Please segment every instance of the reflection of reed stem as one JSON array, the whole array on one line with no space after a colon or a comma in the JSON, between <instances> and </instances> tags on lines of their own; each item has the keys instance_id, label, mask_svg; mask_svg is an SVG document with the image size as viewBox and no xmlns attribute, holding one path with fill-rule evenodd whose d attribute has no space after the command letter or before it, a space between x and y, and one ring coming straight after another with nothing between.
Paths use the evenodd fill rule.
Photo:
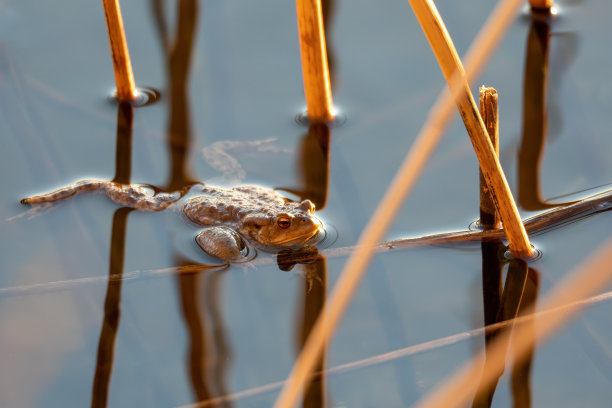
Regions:
<instances>
[{"instance_id":1,"label":"reflection of reed stem","mask_svg":"<svg viewBox=\"0 0 612 408\"><path fill-rule=\"evenodd\" d=\"M441 18L435 6L431 0L409 0L414 12L430 44L450 88L471 140L482 170L486 180L508 236L510 249L515 256L531 256L533 252L502 169L489 138L484 124L479 114L467 82L462 64Z\"/></svg>"},{"instance_id":2,"label":"reflection of reed stem","mask_svg":"<svg viewBox=\"0 0 612 408\"><path fill-rule=\"evenodd\" d=\"M110 46L117 89L117 98L121 101L128 101L135 99L135 86L130 58L124 31L122 18L119 4L119 0L103 0L104 9L109 37Z\"/></svg>"},{"instance_id":3,"label":"reflection of reed stem","mask_svg":"<svg viewBox=\"0 0 612 408\"><path fill-rule=\"evenodd\" d=\"M308 118L312 121L328 121L333 119L332 110L332 100L327 57L321 5L321 0L297 0L297 14L304 86L306 100L308 112Z\"/></svg>"},{"instance_id":4,"label":"reflection of reed stem","mask_svg":"<svg viewBox=\"0 0 612 408\"><path fill-rule=\"evenodd\" d=\"M612 277L612 270L609 265L612 261L612 239L609 239L578 268L570 272L564 280L551 290L539 308L543 310L555 310L594 295L597 291L606 286ZM480 379L478 368L482 366L485 356L484 350L462 367L439 387L421 401L417 406L421 408L430 408L439 407L449 408L463 406L471 397ZM512 336L513 353L512 357L514 361L521 361L532 353L535 344L550 336L577 315L580 310L577 306L575 309L566 309L566 313L551 313L538 316L533 325L517 325ZM501 335L491 346L487 355L488 370L483 373L482 383L494 380L499 370L505 366L506 360L506 349L511 333L507 331ZM537 333L533 334L533 327L537 327Z\"/></svg>"},{"instance_id":5,"label":"reflection of reed stem","mask_svg":"<svg viewBox=\"0 0 612 408\"><path fill-rule=\"evenodd\" d=\"M110 255L109 278L104 305L104 314L97 353L96 369L93 382L91 407L106 408L114 360L114 348L119 326L121 298L122 280L125 252L125 244L127 217L132 210L131 208L120 208L114 213L111 237ZM110 276L118 278L110 280Z\"/></svg>"}]
</instances>

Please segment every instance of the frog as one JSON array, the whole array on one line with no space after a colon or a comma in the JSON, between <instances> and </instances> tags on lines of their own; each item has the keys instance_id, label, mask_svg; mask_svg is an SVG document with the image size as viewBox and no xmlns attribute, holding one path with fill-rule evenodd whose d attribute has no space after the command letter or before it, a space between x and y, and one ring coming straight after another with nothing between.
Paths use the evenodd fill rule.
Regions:
<instances>
[{"instance_id":1,"label":"frog","mask_svg":"<svg viewBox=\"0 0 612 408\"><path fill-rule=\"evenodd\" d=\"M123 184L113 181L91 180L83 180L51 192L22 199L21 203L25 205L34 205L56 202L86 191L102 193L119 205L147 212L164 210L170 207L179 207L186 220L202 228L195 241L207 254L226 262L245 260L250 245L268 251L291 249L297 249L315 243L323 228L322 222L314 215L315 205L307 199L297 202L282 196L274 190L259 186L247 185L230 188L210 186L198 182L186 189L190 191L162 192L151 185Z\"/></svg>"}]
</instances>

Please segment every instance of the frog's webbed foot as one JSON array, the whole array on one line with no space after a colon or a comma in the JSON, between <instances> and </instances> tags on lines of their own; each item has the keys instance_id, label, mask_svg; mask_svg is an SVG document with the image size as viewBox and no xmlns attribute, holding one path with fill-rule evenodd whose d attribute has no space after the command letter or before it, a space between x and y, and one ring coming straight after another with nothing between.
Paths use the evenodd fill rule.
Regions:
<instances>
[{"instance_id":1,"label":"frog's webbed foot","mask_svg":"<svg viewBox=\"0 0 612 408\"><path fill-rule=\"evenodd\" d=\"M225 227L212 227L202 230L196 237L196 242L204 252L211 256L228 262L246 260L249 253L249 249L245 241L237 232Z\"/></svg>"},{"instance_id":2,"label":"frog's webbed foot","mask_svg":"<svg viewBox=\"0 0 612 408\"><path fill-rule=\"evenodd\" d=\"M153 188L149 188L145 186L120 184L112 181L88 180L84 180L49 193L25 198L21 200L21 204L35 204L56 202L67 198L84 191L89 191L101 193L105 193L111 200L123 206L137 209L143 211L159 211L164 209L181 198L184 192L162 193L157 193Z\"/></svg>"}]
</instances>

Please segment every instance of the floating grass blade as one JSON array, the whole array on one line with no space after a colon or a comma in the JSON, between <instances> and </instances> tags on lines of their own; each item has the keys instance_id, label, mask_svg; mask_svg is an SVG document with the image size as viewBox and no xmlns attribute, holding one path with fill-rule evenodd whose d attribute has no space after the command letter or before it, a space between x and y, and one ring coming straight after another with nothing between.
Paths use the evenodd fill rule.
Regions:
<instances>
[{"instance_id":1,"label":"floating grass blade","mask_svg":"<svg viewBox=\"0 0 612 408\"><path fill-rule=\"evenodd\" d=\"M130 101L134 99L136 90L129 53L126 40L120 8L118 0L103 0L103 4L108 32L116 84L117 88L117 99L121 101Z\"/></svg>"},{"instance_id":2,"label":"floating grass blade","mask_svg":"<svg viewBox=\"0 0 612 408\"><path fill-rule=\"evenodd\" d=\"M321 0L297 0L296 4L303 76L305 94L309 120L312 122L333 120L333 109L324 30L321 4Z\"/></svg>"},{"instance_id":3,"label":"floating grass blade","mask_svg":"<svg viewBox=\"0 0 612 408\"><path fill-rule=\"evenodd\" d=\"M400 206L420 175L426 161L435 148L453 113L453 99L446 89L440 95L431 110L429 116L395 177L358 241L356 250L352 252L330 297L293 368L288 380L275 404L276 408L290 408L296 404L299 393L310 374L321 352L332 335L349 303L375 250L376 243L380 241L397 213ZM514 18L523 0L502 0L494 10L468 51L466 62L466 74L468 78L478 75Z\"/></svg>"}]
</instances>

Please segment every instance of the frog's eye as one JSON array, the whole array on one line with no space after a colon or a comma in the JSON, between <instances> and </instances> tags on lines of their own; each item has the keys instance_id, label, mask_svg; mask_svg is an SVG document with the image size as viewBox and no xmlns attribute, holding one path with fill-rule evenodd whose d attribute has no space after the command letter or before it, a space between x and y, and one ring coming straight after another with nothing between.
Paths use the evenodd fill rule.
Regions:
<instances>
[{"instance_id":1,"label":"frog's eye","mask_svg":"<svg viewBox=\"0 0 612 408\"><path fill-rule=\"evenodd\" d=\"M279 217L277 221L278 226L283 229L289 228L291 225L291 219L287 217Z\"/></svg>"}]
</instances>

